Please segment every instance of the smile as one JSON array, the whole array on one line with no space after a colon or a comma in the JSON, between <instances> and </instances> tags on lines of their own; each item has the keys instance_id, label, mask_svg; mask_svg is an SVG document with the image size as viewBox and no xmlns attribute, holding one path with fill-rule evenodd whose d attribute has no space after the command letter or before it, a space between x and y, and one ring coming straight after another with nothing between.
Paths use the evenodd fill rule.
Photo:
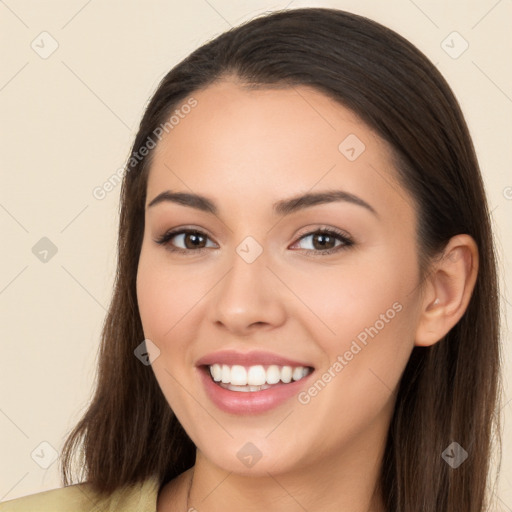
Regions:
<instances>
[{"instance_id":1,"label":"smile","mask_svg":"<svg viewBox=\"0 0 512 512\"><path fill-rule=\"evenodd\" d=\"M254 392L268 389L279 383L288 384L293 381L298 381L310 374L313 368L302 366L293 367L288 365L281 366L277 365L255 365L247 367L240 365L214 364L208 366L213 381L223 388L237 392Z\"/></svg>"}]
</instances>

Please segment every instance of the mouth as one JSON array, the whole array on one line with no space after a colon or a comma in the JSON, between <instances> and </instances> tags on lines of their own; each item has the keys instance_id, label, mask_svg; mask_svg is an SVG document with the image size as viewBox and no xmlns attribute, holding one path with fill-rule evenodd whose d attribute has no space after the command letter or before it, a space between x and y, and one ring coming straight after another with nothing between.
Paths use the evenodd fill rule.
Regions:
<instances>
[{"instance_id":1,"label":"mouth","mask_svg":"<svg viewBox=\"0 0 512 512\"><path fill-rule=\"evenodd\" d=\"M313 372L313 368L309 366L271 365L254 365L250 366L222 364L216 363L211 365L203 365L202 369L209 374L211 379L219 386L230 391L241 392L256 392L272 388L273 387L285 385L298 381L306 377Z\"/></svg>"},{"instance_id":2,"label":"mouth","mask_svg":"<svg viewBox=\"0 0 512 512\"><path fill-rule=\"evenodd\" d=\"M316 368L304 361L293 360L273 353L257 351L243 353L230 350L226 350L206 355L197 361L196 365L203 388L210 401L217 407L225 412L236 415L250 415L268 412L281 405L287 403L303 389L312 378Z\"/></svg>"}]
</instances>

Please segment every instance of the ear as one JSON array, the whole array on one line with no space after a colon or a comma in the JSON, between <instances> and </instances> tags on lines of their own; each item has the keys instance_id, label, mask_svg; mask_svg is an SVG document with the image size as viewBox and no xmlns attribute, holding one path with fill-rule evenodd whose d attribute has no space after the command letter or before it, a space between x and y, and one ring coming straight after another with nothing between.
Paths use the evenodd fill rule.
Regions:
<instances>
[{"instance_id":1,"label":"ear","mask_svg":"<svg viewBox=\"0 0 512 512\"><path fill-rule=\"evenodd\" d=\"M474 288L478 271L478 248L473 238L465 233L452 237L446 246L440 258L434 261L426 281L415 340L415 346L430 346L442 339L460 319L466 310Z\"/></svg>"}]
</instances>

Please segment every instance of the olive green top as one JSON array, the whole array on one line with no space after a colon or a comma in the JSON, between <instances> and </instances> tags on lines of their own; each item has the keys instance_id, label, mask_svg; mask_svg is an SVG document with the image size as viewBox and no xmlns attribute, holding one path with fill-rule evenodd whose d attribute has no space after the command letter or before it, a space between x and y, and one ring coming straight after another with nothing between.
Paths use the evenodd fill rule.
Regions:
<instances>
[{"instance_id":1,"label":"olive green top","mask_svg":"<svg viewBox=\"0 0 512 512\"><path fill-rule=\"evenodd\" d=\"M15 499L0 502L0 512L122 512L156 512L159 483L156 477L151 477L140 484L120 488L105 498L101 498L90 488L90 484L86 483L77 484L33 494Z\"/></svg>"}]
</instances>

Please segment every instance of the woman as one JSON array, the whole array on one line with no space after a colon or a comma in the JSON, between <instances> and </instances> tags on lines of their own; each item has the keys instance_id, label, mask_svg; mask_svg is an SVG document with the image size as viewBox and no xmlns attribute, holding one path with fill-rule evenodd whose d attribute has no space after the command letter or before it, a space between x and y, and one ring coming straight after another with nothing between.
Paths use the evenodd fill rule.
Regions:
<instances>
[{"instance_id":1,"label":"woman","mask_svg":"<svg viewBox=\"0 0 512 512\"><path fill-rule=\"evenodd\" d=\"M338 10L309 8L271 13L229 31L195 51L167 74L152 98L143 117L124 176L121 201L118 270L113 300L104 326L97 389L91 405L66 442L63 454L63 484L72 483L72 459L82 442L81 483L0 504L0 510L195 510L403 512L481 512L489 499L486 490L499 387L499 318L497 279L488 208L477 160L464 118L450 88L429 60L401 36L371 20Z\"/></svg>"}]
</instances>

